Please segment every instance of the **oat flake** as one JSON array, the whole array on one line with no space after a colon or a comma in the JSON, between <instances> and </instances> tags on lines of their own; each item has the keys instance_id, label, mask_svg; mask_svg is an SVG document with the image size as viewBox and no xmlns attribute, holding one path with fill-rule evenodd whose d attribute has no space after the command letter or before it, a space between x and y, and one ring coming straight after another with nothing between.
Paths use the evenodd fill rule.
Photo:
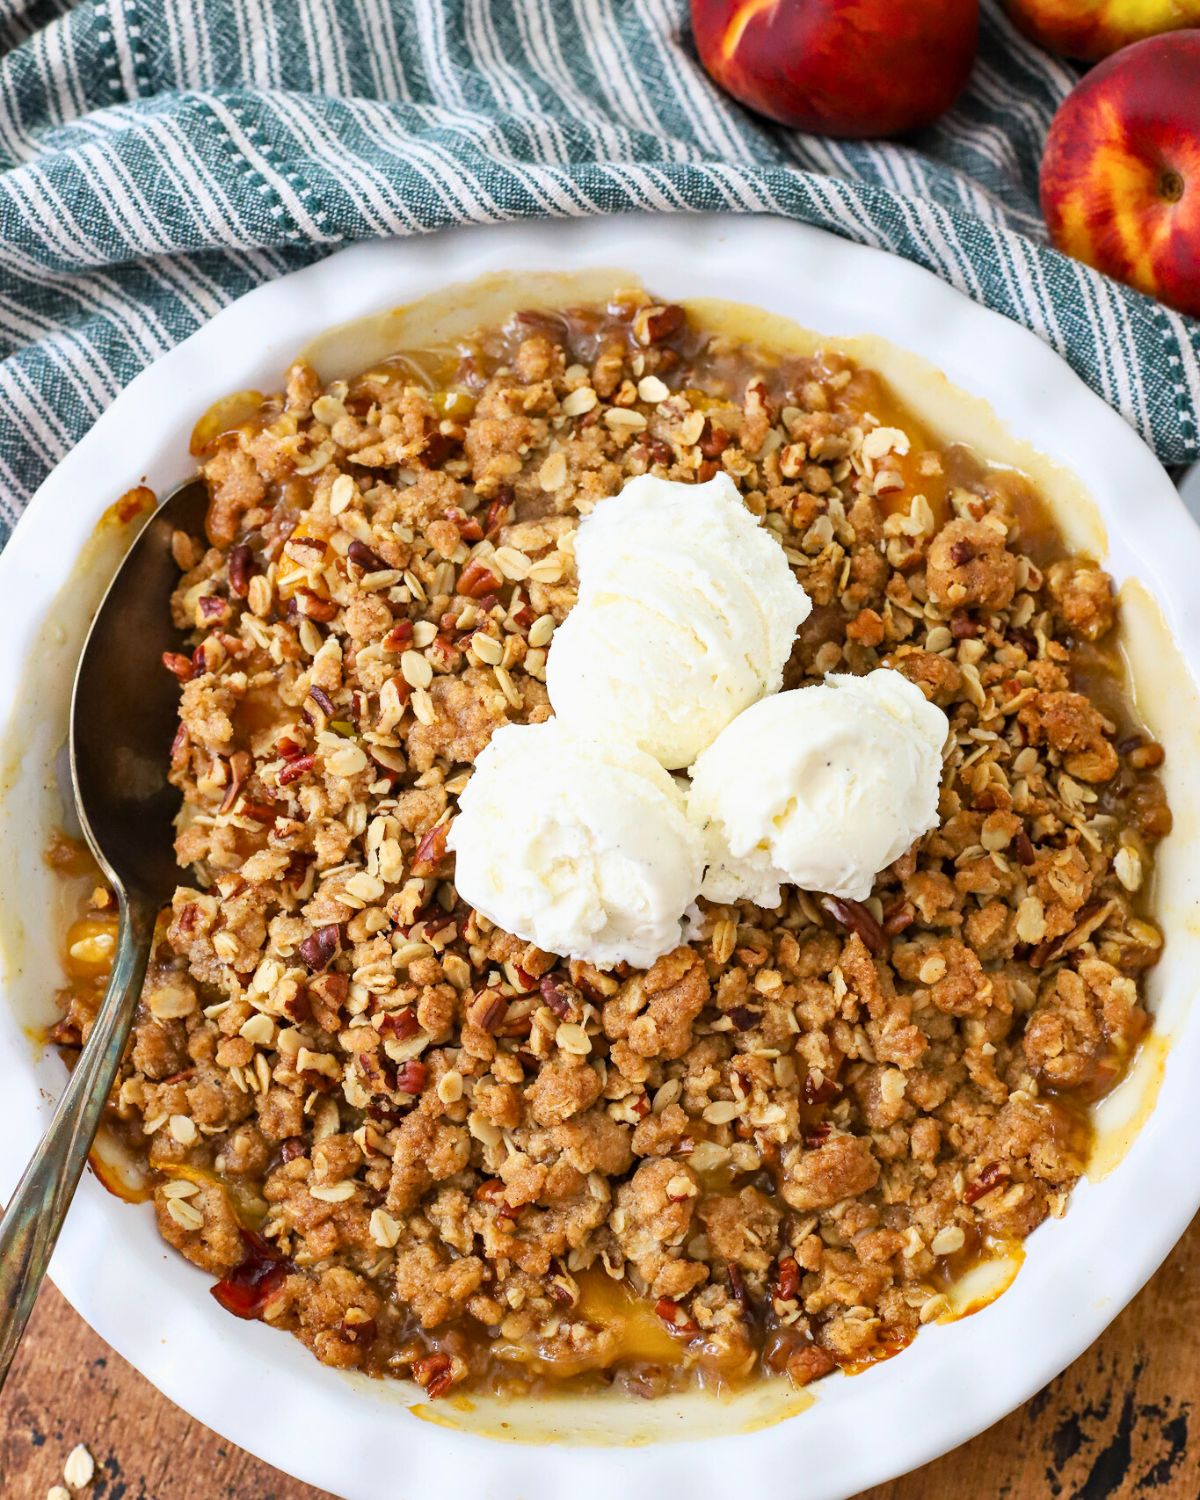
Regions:
<instances>
[{"instance_id":1,"label":"oat flake","mask_svg":"<svg viewBox=\"0 0 1200 1500\"><path fill-rule=\"evenodd\" d=\"M68 1485L75 1489L81 1489L90 1484L94 1476L95 1466L93 1456L84 1444L79 1444L69 1454L64 1467L64 1477Z\"/></svg>"}]
</instances>

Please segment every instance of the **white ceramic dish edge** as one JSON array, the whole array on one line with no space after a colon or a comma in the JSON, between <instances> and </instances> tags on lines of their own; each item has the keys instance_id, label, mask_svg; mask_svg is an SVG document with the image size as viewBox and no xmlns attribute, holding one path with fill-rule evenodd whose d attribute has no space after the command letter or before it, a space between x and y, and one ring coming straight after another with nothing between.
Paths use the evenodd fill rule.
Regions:
<instances>
[{"instance_id":1,"label":"white ceramic dish edge","mask_svg":"<svg viewBox=\"0 0 1200 1500\"><path fill-rule=\"evenodd\" d=\"M700 1500L758 1488L810 1500L832 1500L898 1474L963 1441L1026 1398L1087 1345L1160 1263L1200 1202L1200 1168L1176 1148L1200 1057L1200 1027L1179 1026L1158 1107L1117 1172L1097 1189L1081 1189L1067 1219L1040 1231L1022 1275L1001 1301L969 1321L927 1330L904 1356L851 1381L827 1382L812 1410L784 1424L744 1436L629 1449L507 1446L414 1421L397 1402L332 1377L289 1340L215 1312L204 1279L164 1252L145 1216L127 1211L90 1178L83 1184L54 1264L54 1279L87 1320L166 1394L224 1436L314 1485L355 1500L436 1493L448 1500L643 1497L685 1492ZM231 388L271 382L298 347L329 326L491 271L620 267L680 297L718 296L755 303L832 334L879 333L933 361L956 383L986 398L1012 430L1078 472L1099 499L1114 542L1115 572L1137 574L1165 601L1174 640L1200 656L1200 541L1166 476L1129 428L1031 334L981 309L913 265L799 226L768 220L633 218L460 231L430 239L358 246L246 296L134 381L39 491L0 562L9 628L0 670L0 710L14 712L35 630L104 505L140 478L161 490L186 474L186 433L195 414ZM60 1066L52 1056L31 1069L29 1039L0 1011L0 1063L10 1084L0 1095L0 1122L8 1144L0 1169L0 1196L9 1192L42 1123ZM1135 1252L1128 1248L1130 1224L1139 1226Z\"/></svg>"}]
</instances>

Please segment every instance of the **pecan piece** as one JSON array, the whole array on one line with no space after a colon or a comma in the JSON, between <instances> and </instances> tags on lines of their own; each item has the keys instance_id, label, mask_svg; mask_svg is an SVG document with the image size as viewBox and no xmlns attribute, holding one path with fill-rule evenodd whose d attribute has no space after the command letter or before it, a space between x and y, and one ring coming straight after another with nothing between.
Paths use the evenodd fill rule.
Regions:
<instances>
[{"instance_id":1,"label":"pecan piece","mask_svg":"<svg viewBox=\"0 0 1200 1500\"><path fill-rule=\"evenodd\" d=\"M290 1263L277 1255L267 1241L257 1234L242 1228L241 1235L246 1251L243 1260L210 1289L212 1296L229 1312L242 1319L257 1319L294 1269Z\"/></svg>"},{"instance_id":2,"label":"pecan piece","mask_svg":"<svg viewBox=\"0 0 1200 1500\"><path fill-rule=\"evenodd\" d=\"M484 529L477 517L468 515L457 507L451 506L445 512L445 519L451 522L457 529L462 540L471 543L477 542L484 539Z\"/></svg>"},{"instance_id":3,"label":"pecan piece","mask_svg":"<svg viewBox=\"0 0 1200 1500\"><path fill-rule=\"evenodd\" d=\"M446 1392L455 1382L453 1362L450 1356L442 1353L434 1353L416 1360L412 1367L413 1377L431 1399L435 1399Z\"/></svg>"},{"instance_id":4,"label":"pecan piece","mask_svg":"<svg viewBox=\"0 0 1200 1500\"><path fill-rule=\"evenodd\" d=\"M236 801L242 787L249 776L253 767L252 757L245 751L240 750L234 752L229 759L228 766L229 779L220 808L221 813L228 813Z\"/></svg>"},{"instance_id":5,"label":"pecan piece","mask_svg":"<svg viewBox=\"0 0 1200 1500\"><path fill-rule=\"evenodd\" d=\"M704 459L717 459L731 443L731 434L723 427L714 425L710 420L706 418L698 446Z\"/></svg>"},{"instance_id":6,"label":"pecan piece","mask_svg":"<svg viewBox=\"0 0 1200 1500\"><path fill-rule=\"evenodd\" d=\"M773 1293L774 1299L782 1302L799 1301L801 1277L798 1263L794 1257L788 1256L778 1261L776 1278Z\"/></svg>"},{"instance_id":7,"label":"pecan piece","mask_svg":"<svg viewBox=\"0 0 1200 1500\"><path fill-rule=\"evenodd\" d=\"M845 929L858 935L871 953L876 954L882 953L886 945L884 929L865 906L859 902L823 894L819 899L819 904Z\"/></svg>"},{"instance_id":8,"label":"pecan piece","mask_svg":"<svg viewBox=\"0 0 1200 1500\"><path fill-rule=\"evenodd\" d=\"M246 798L241 805L241 814L263 825L273 824L276 818L281 812L280 807L276 804L266 801L260 801Z\"/></svg>"},{"instance_id":9,"label":"pecan piece","mask_svg":"<svg viewBox=\"0 0 1200 1500\"><path fill-rule=\"evenodd\" d=\"M172 743L170 754L170 762L172 769L180 769L187 764L190 744L190 738L186 726L180 724Z\"/></svg>"},{"instance_id":10,"label":"pecan piece","mask_svg":"<svg viewBox=\"0 0 1200 1500\"><path fill-rule=\"evenodd\" d=\"M467 597L480 599L501 587L501 579L484 563L475 558L463 568L458 581L457 592Z\"/></svg>"},{"instance_id":11,"label":"pecan piece","mask_svg":"<svg viewBox=\"0 0 1200 1500\"><path fill-rule=\"evenodd\" d=\"M830 1102L840 1091L840 1087L835 1080L827 1076L823 1076L818 1084L810 1072L805 1077L802 1090L802 1096L805 1103L812 1106L818 1106Z\"/></svg>"},{"instance_id":12,"label":"pecan piece","mask_svg":"<svg viewBox=\"0 0 1200 1500\"><path fill-rule=\"evenodd\" d=\"M682 328L686 320L686 315L682 306L670 304L644 307L635 316L633 327L634 337L640 345L647 346L661 342Z\"/></svg>"},{"instance_id":13,"label":"pecan piece","mask_svg":"<svg viewBox=\"0 0 1200 1500\"><path fill-rule=\"evenodd\" d=\"M384 637L382 643L383 649L391 652L402 651L408 648L413 639L414 633L413 621L405 619L398 622Z\"/></svg>"},{"instance_id":14,"label":"pecan piece","mask_svg":"<svg viewBox=\"0 0 1200 1500\"><path fill-rule=\"evenodd\" d=\"M376 552L364 543L356 539L351 541L347 550L347 558L366 573L378 572L387 570L387 564Z\"/></svg>"},{"instance_id":15,"label":"pecan piece","mask_svg":"<svg viewBox=\"0 0 1200 1500\"><path fill-rule=\"evenodd\" d=\"M905 899L896 903L885 912L882 927L884 933L889 936L896 936L905 931L916 918L916 909L911 901Z\"/></svg>"},{"instance_id":16,"label":"pecan piece","mask_svg":"<svg viewBox=\"0 0 1200 1500\"><path fill-rule=\"evenodd\" d=\"M426 1064L417 1060L410 1060L400 1066L396 1075L396 1088L398 1092L414 1096L422 1093L428 1078L428 1068Z\"/></svg>"},{"instance_id":17,"label":"pecan piece","mask_svg":"<svg viewBox=\"0 0 1200 1500\"><path fill-rule=\"evenodd\" d=\"M565 1019L573 1014L577 1016L582 1014L582 996L575 986L552 975L545 975L537 982L544 1002L560 1019Z\"/></svg>"},{"instance_id":18,"label":"pecan piece","mask_svg":"<svg viewBox=\"0 0 1200 1500\"><path fill-rule=\"evenodd\" d=\"M217 595L205 595L198 600L198 609L201 619L207 624L227 621L230 615L230 608L227 600Z\"/></svg>"},{"instance_id":19,"label":"pecan piece","mask_svg":"<svg viewBox=\"0 0 1200 1500\"><path fill-rule=\"evenodd\" d=\"M248 545L242 543L234 546L230 551L228 561L228 573L230 593L237 598L243 599L247 597L251 577L259 570L253 553Z\"/></svg>"},{"instance_id":20,"label":"pecan piece","mask_svg":"<svg viewBox=\"0 0 1200 1500\"><path fill-rule=\"evenodd\" d=\"M493 1033L502 1025L508 1009L508 1002L505 997L489 989L485 989L478 994L471 1007L470 1018L471 1022L485 1032Z\"/></svg>"},{"instance_id":21,"label":"pecan piece","mask_svg":"<svg viewBox=\"0 0 1200 1500\"><path fill-rule=\"evenodd\" d=\"M660 1297L655 1304L655 1314L673 1331L690 1337L699 1332L699 1327L690 1317L681 1304L669 1297Z\"/></svg>"},{"instance_id":22,"label":"pecan piece","mask_svg":"<svg viewBox=\"0 0 1200 1500\"><path fill-rule=\"evenodd\" d=\"M337 1330L338 1337L344 1342L354 1345L365 1346L371 1343L377 1335L378 1327L375 1319L366 1314L362 1309L350 1307Z\"/></svg>"},{"instance_id":23,"label":"pecan piece","mask_svg":"<svg viewBox=\"0 0 1200 1500\"><path fill-rule=\"evenodd\" d=\"M282 787L302 777L316 765L316 757L312 754L306 754L291 760L277 775L277 784Z\"/></svg>"},{"instance_id":24,"label":"pecan piece","mask_svg":"<svg viewBox=\"0 0 1200 1500\"><path fill-rule=\"evenodd\" d=\"M300 942L297 950L306 966L313 972L324 969L336 954L340 945L340 929L338 925L330 924L316 929L311 935Z\"/></svg>"},{"instance_id":25,"label":"pecan piece","mask_svg":"<svg viewBox=\"0 0 1200 1500\"><path fill-rule=\"evenodd\" d=\"M439 823L425 833L417 846L412 866L412 875L423 877L432 875L446 857L446 846L450 823Z\"/></svg>"},{"instance_id":26,"label":"pecan piece","mask_svg":"<svg viewBox=\"0 0 1200 1500\"><path fill-rule=\"evenodd\" d=\"M300 588L291 602L295 604L297 613L316 622L326 623L332 620L339 610L337 604L330 600L323 599L311 590Z\"/></svg>"},{"instance_id":27,"label":"pecan piece","mask_svg":"<svg viewBox=\"0 0 1200 1500\"><path fill-rule=\"evenodd\" d=\"M512 506L512 490L506 487L490 504L486 513L485 528L485 534L490 537L498 531L504 523Z\"/></svg>"},{"instance_id":28,"label":"pecan piece","mask_svg":"<svg viewBox=\"0 0 1200 1500\"><path fill-rule=\"evenodd\" d=\"M963 1195L963 1202L971 1206L992 1191L1010 1180L1010 1172L1006 1166L998 1162L991 1162L984 1167L976 1181L967 1186Z\"/></svg>"},{"instance_id":29,"label":"pecan piece","mask_svg":"<svg viewBox=\"0 0 1200 1500\"><path fill-rule=\"evenodd\" d=\"M172 652L163 652L162 657L162 663L180 682L185 683L191 680L194 674L194 666L193 659L184 654Z\"/></svg>"},{"instance_id":30,"label":"pecan piece","mask_svg":"<svg viewBox=\"0 0 1200 1500\"><path fill-rule=\"evenodd\" d=\"M421 1029L415 1011L415 1007L410 1005L386 1015L376 1023L376 1029L381 1036L393 1038L397 1040L405 1040L414 1035Z\"/></svg>"}]
</instances>

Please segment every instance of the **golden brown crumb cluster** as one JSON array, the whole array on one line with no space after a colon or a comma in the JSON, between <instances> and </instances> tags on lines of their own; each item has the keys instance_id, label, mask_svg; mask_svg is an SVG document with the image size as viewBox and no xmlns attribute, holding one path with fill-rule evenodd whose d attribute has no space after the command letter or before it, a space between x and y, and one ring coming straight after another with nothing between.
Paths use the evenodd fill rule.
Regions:
<instances>
[{"instance_id":1,"label":"golden brown crumb cluster","mask_svg":"<svg viewBox=\"0 0 1200 1500\"><path fill-rule=\"evenodd\" d=\"M207 420L200 441L212 499L207 546L180 535L174 615L195 649L167 661L183 685L172 775L185 797L177 855L195 871L175 893L113 1110L149 1156L162 1235L215 1278L225 1307L294 1331L325 1363L414 1376L434 1395L460 1382L527 1384L548 1376L617 1380L646 1395L688 1378L736 1381L761 1368L802 1382L892 1352L941 1311L950 1277L1063 1209L1089 1144L1086 1106L1121 1074L1146 1024L1138 984L1162 943L1138 904L1169 817L1155 771L1162 752L1134 730L1122 694L1110 580L1089 561L1067 556L1026 482L930 438L876 376L839 356L776 355L690 325L681 309L632 298L608 308L522 316L473 340L449 366L400 358L326 388L303 362L289 372L285 395ZM703 481L721 467L772 531L815 604L788 669L787 685L883 665L902 671L951 717L939 827L882 874L863 905L790 889L779 910L709 906L701 936L644 971L596 972L500 932L458 900L445 837L473 762L499 724L546 718L545 651L573 602L576 521L637 473Z\"/></svg>"}]
</instances>

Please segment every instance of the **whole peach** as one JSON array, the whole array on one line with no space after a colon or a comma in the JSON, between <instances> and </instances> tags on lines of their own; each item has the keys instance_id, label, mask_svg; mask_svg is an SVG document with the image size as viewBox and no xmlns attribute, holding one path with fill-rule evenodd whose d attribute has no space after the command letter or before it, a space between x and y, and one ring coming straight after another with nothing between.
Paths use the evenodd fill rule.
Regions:
<instances>
[{"instance_id":1,"label":"whole peach","mask_svg":"<svg viewBox=\"0 0 1200 1500\"><path fill-rule=\"evenodd\" d=\"M746 106L783 124L822 135L853 137L896 135L927 125L951 107L965 85L973 63L978 36L978 0L691 0L692 25L701 60L713 79Z\"/></svg>"},{"instance_id":2,"label":"whole peach","mask_svg":"<svg viewBox=\"0 0 1200 1500\"><path fill-rule=\"evenodd\" d=\"M1041 168L1041 207L1054 244L1066 253L1186 313L1200 317L1200 32L1182 31L1140 41L1095 66L1064 101L1051 124Z\"/></svg>"},{"instance_id":3,"label":"whole peach","mask_svg":"<svg viewBox=\"0 0 1200 1500\"><path fill-rule=\"evenodd\" d=\"M1056 54L1086 61L1101 59L1136 41L1180 28L1200 26L1200 0L1007 0L1010 13L1020 28L1034 40Z\"/></svg>"}]
</instances>

